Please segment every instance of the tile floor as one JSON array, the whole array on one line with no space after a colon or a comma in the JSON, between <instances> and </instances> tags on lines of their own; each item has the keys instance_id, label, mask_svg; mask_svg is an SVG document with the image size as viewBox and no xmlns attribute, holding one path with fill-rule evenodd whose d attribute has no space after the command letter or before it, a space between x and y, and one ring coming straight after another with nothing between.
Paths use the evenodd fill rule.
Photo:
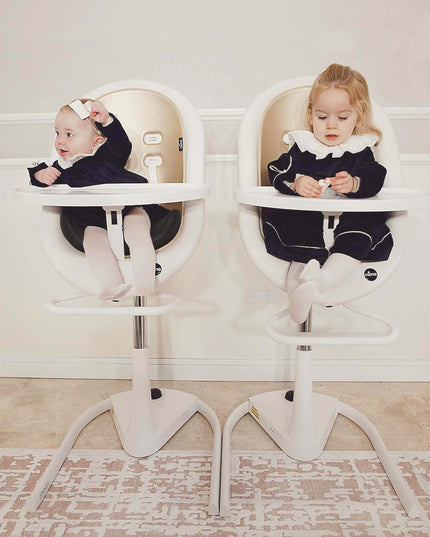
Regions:
<instances>
[{"instance_id":1,"label":"tile floor","mask_svg":"<svg viewBox=\"0 0 430 537\"><path fill-rule=\"evenodd\" d=\"M96 380L0 378L0 447L35 448L57 448L74 420L89 407L113 394L130 389L130 382L126 380ZM373 383L345 382L314 382L314 390L331 395L363 412L372 421L379 431L389 450L430 450L430 383ZM213 408L223 426L227 417L236 406L246 400L248 396L262 392L290 388L292 384L281 382L215 382L193 381L155 381L154 386L183 390L195 394ZM204 418L197 413L165 446L166 450L211 449L211 428ZM88 425L75 444L75 448L92 449L117 449L121 448L110 414L106 413ZM326 450L368 450L372 448L365 434L346 418L339 416L326 446ZM237 425L233 432L232 449L278 449L276 445L248 414Z\"/></svg>"}]
</instances>

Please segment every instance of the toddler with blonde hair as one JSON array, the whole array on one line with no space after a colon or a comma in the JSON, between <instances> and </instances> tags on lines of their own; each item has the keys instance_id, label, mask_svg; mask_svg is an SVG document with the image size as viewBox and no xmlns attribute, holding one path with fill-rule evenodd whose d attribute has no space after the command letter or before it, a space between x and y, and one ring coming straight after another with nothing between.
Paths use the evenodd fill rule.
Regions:
<instances>
[{"instance_id":1,"label":"toddler with blonde hair","mask_svg":"<svg viewBox=\"0 0 430 537\"><path fill-rule=\"evenodd\" d=\"M288 132L289 151L268 165L269 177L274 187L283 194L310 198L333 197L367 198L376 195L384 184L386 169L376 161L372 150L381 140L381 131L373 125L371 104L367 83L361 74L347 66L332 64L316 78L309 95L307 114L309 129ZM324 303L324 293L344 281L361 261L380 261L388 259L393 245L391 234L386 224L387 215L383 213L342 213L334 232L334 244L328 251L323 234L323 213L314 211L296 211L276 209L263 221L266 249L270 254L290 262L286 285L290 300L290 315L296 323L304 323L314 302Z\"/></svg>"}]
</instances>

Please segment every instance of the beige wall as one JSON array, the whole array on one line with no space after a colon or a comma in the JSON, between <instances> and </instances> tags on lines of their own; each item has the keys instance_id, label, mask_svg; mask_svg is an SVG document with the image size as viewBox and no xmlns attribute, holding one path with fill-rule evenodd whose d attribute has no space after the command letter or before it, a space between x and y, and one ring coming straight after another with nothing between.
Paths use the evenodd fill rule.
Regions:
<instances>
[{"instance_id":1,"label":"beige wall","mask_svg":"<svg viewBox=\"0 0 430 537\"><path fill-rule=\"evenodd\" d=\"M216 0L84 0L61 2L54 0L23 0L19 2L1 1L2 75L3 85L0 112L33 111L52 111L68 100L88 90L111 81L139 77L172 85L185 94L198 107L242 107L267 86L285 78L316 73L332 61L345 62L364 72L369 79L374 93L384 106L407 105L427 105L430 76L428 68L428 51L429 3L425 0L349 0Z\"/></svg>"},{"instance_id":2,"label":"beige wall","mask_svg":"<svg viewBox=\"0 0 430 537\"><path fill-rule=\"evenodd\" d=\"M216 0L103 0L60 2L56 0L0 0L1 16L0 23L1 87L0 114L55 112L63 104L99 86L118 80L141 78L171 85L184 94L198 108L244 108L267 86L288 78L319 73L330 63L336 61L348 64L363 72L368 80L373 97L384 107L428 107L430 91L428 29L430 25L430 3L426 0L349 0ZM49 139L39 125L26 127L26 137L17 125L1 127L0 158L49 155ZM422 130L411 125L406 137L404 129L399 130L401 149L405 153L430 152L430 136L423 136ZM220 153L225 140L219 140L211 152Z\"/></svg>"}]
</instances>

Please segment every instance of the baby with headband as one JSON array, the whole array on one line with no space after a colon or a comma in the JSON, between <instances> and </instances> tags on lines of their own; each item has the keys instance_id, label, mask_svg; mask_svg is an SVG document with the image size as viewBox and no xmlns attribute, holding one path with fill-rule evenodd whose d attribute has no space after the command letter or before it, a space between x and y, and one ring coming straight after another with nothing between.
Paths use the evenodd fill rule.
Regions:
<instances>
[{"instance_id":1,"label":"baby with headband","mask_svg":"<svg viewBox=\"0 0 430 537\"><path fill-rule=\"evenodd\" d=\"M55 118L55 148L59 158L50 167L44 162L29 170L31 184L40 187L45 187L55 184L66 184L72 187L82 187L108 183L147 183L146 178L124 169L131 150L131 143L119 120L99 101L80 100L62 107ZM100 285L98 297L102 299L117 299L129 291L132 285L125 283L116 258L110 246L106 228L106 213L102 207L66 207L62 209L71 221L82 233L84 250L89 263ZM146 296L153 294L155 283L155 253L150 234L151 224L164 217L169 210L157 205L128 206L123 209L124 237L130 251L135 279L135 295Z\"/></svg>"}]
</instances>

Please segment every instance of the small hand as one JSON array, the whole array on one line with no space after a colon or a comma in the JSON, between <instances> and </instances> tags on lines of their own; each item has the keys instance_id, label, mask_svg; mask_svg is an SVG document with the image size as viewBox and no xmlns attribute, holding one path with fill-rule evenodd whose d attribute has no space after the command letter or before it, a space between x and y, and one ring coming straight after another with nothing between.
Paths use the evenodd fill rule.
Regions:
<instances>
[{"instance_id":1,"label":"small hand","mask_svg":"<svg viewBox=\"0 0 430 537\"><path fill-rule=\"evenodd\" d=\"M355 184L354 178L348 172L344 171L339 171L335 176L330 178L331 182L331 188L337 192L343 194L351 193L353 191Z\"/></svg>"},{"instance_id":2,"label":"small hand","mask_svg":"<svg viewBox=\"0 0 430 537\"><path fill-rule=\"evenodd\" d=\"M303 197L315 198L320 197L322 192L322 188L316 180L309 176L300 176L295 180L294 184L294 188L297 193Z\"/></svg>"},{"instance_id":3,"label":"small hand","mask_svg":"<svg viewBox=\"0 0 430 537\"><path fill-rule=\"evenodd\" d=\"M42 169L35 173L34 176L37 181L41 183L45 184L49 186L53 184L58 178L61 174L61 172L55 168L53 167L49 167Z\"/></svg>"},{"instance_id":4,"label":"small hand","mask_svg":"<svg viewBox=\"0 0 430 537\"><path fill-rule=\"evenodd\" d=\"M106 108L101 102L97 101L92 101L91 104L90 118L104 126L106 126L112 122L112 119L109 112Z\"/></svg>"}]
</instances>

